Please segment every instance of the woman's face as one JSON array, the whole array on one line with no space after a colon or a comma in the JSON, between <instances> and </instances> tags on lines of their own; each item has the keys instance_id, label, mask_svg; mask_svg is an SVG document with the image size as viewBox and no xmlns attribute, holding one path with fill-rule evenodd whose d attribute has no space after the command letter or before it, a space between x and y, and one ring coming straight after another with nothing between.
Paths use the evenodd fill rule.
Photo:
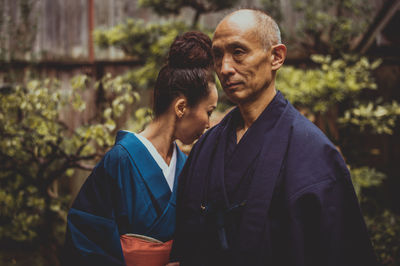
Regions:
<instances>
[{"instance_id":1,"label":"woman's face","mask_svg":"<svg viewBox=\"0 0 400 266\"><path fill-rule=\"evenodd\" d=\"M191 144L195 140L199 138L204 132L204 130L210 127L210 117L213 111L216 107L218 98L217 90L214 83L209 83L209 92L208 96L202 99L198 104L193 107L188 107L185 112L183 116L179 121L177 125L176 138L183 142L185 144Z\"/></svg>"}]
</instances>

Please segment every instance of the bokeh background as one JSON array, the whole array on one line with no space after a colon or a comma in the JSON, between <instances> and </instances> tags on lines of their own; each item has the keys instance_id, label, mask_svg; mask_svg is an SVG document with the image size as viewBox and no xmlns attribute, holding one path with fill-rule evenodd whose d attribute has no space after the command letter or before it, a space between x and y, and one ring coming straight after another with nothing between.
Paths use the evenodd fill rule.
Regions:
<instances>
[{"instance_id":1,"label":"bokeh background","mask_svg":"<svg viewBox=\"0 0 400 266\"><path fill-rule=\"evenodd\" d=\"M193 29L203 31L211 35L220 18L238 7L252 7L262 9L273 16L281 27L283 39L288 48L288 56L284 68L279 71L277 87L299 110L325 132L342 153L351 171L354 184L377 256L382 265L400 265L400 31L400 1L394 0L101 0L0 0L0 265L60 265L67 211L77 192L95 164L112 145L117 131L121 129L139 132L151 118L151 94L156 75L165 61L169 45L178 34ZM213 117L215 124L231 106L221 90L218 110Z\"/></svg>"}]
</instances>

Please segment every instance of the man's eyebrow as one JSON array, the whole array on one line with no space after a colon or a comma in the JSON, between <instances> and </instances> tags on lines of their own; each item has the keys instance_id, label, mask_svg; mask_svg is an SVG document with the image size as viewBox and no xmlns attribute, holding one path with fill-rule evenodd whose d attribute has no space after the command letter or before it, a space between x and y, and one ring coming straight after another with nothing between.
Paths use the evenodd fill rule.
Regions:
<instances>
[{"instance_id":1,"label":"man's eyebrow","mask_svg":"<svg viewBox=\"0 0 400 266\"><path fill-rule=\"evenodd\" d=\"M230 49L239 47L240 48L244 49L248 49L247 45L242 42L238 41L233 41L235 42L229 43L227 44L227 48L231 48ZM213 45L212 48L213 53L214 51L218 51L223 50L221 49L223 48L218 45Z\"/></svg>"},{"instance_id":2,"label":"man's eyebrow","mask_svg":"<svg viewBox=\"0 0 400 266\"><path fill-rule=\"evenodd\" d=\"M228 44L227 46L230 48L234 48L238 47L242 48L247 49L247 46L242 42L238 41L234 41L234 42Z\"/></svg>"}]
</instances>

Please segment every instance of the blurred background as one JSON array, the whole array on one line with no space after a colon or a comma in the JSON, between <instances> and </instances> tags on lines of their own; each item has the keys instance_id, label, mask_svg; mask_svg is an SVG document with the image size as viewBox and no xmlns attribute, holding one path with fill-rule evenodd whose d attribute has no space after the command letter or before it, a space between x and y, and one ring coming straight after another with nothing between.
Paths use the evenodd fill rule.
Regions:
<instances>
[{"instance_id":1,"label":"blurred background","mask_svg":"<svg viewBox=\"0 0 400 266\"><path fill-rule=\"evenodd\" d=\"M80 187L96 163L113 144L116 132L121 129L140 131L151 118L151 94L156 75L164 63L169 46L177 35L188 30L201 30L211 35L220 18L238 7L253 7L263 9L276 19L281 28L283 39L288 48L288 56L284 68L279 71L277 87L299 110L325 132L341 151L351 171L354 184L377 256L382 265L400 265L400 30L400 1L392 0L128 0L0 0L0 265L59 265L65 231L67 211ZM231 105L220 89L219 107L213 119L216 123ZM188 153L191 147L184 147Z\"/></svg>"}]
</instances>

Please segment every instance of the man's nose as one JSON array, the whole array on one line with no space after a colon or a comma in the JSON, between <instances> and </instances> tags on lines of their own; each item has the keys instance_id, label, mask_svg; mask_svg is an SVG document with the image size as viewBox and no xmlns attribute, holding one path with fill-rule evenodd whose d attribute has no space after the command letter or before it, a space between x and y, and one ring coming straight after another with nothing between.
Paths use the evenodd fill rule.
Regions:
<instances>
[{"instance_id":1,"label":"man's nose","mask_svg":"<svg viewBox=\"0 0 400 266\"><path fill-rule=\"evenodd\" d=\"M227 75L231 75L235 72L234 71L233 65L232 58L228 56L224 56L222 59L221 66L221 74L226 76Z\"/></svg>"}]
</instances>

